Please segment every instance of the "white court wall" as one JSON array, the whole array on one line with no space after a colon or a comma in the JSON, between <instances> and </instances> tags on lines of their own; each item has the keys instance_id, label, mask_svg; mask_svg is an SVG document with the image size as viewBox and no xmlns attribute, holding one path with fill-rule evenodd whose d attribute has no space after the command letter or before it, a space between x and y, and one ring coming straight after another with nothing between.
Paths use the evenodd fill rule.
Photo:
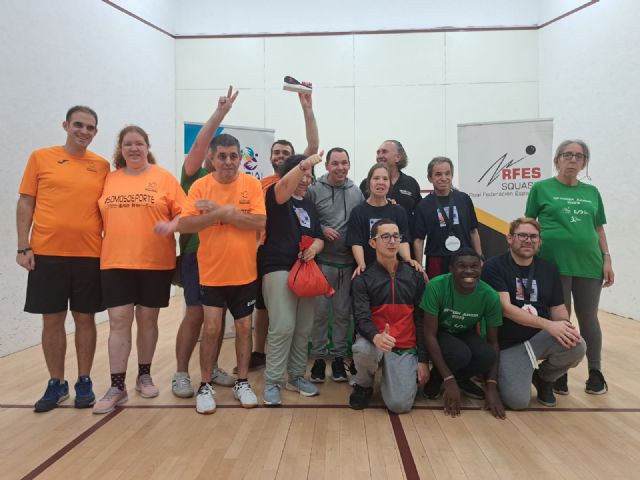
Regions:
<instances>
[{"instance_id":1,"label":"white court wall","mask_svg":"<svg viewBox=\"0 0 640 480\"><path fill-rule=\"evenodd\" d=\"M0 295L0 356L40 343L41 318L23 312L27 273L16 264L15 210L18 186L30 151L45 146L63 144L66 137L61 125L68 107L77 104L87 104L97 111L99 118L99 132L90 149L110 159L117 133L125 124L138 123L150 133L153 151L163 166L174 170L175 148L174 126L175 109L174 40L99 1L69 0L58 2L43 0L9 0L2 2L0 21L0 58L2 65L0 80L0 108L2 119L0 134L0 176L3 180L0 192L0 206L3 220L0 224L1 243Z\"/></svg>"},{"instance_id":2,"label":"white court wall","mask_svg":"<svg viewBox=\"0 0 640 480\"><path fill-rule=\"evenodd\" d=\"M446 155L457 161L457 123L538 118L537 53L537 31L476 32L303 36L176 40L176 129L177 161L181 158L183 149L182 126L184 121L205 121L215 107L218 98L231 84L241 92L225 123L231 125L275 128L277 138L288 138L300 152L305 146L304 125L297 95L282 90L282 79L286 75L314 82L313 103L319 127L321 149L340 145L349 151L352 159L351 177L359 183L374 162L376 149L385 139L396 138L402 142L409 156L409 166L405 171L417 179L426 189L426 164L435 155Z\"/></svg>"},{"instance_id":3,"label":"white court wall","mask_svg":"<svg viewBox=\"0 0 640 480\"><path fill-rule=\"evenodd\" d=\"M591 160L589 168L590 182L598 187L604 200L608 223L606 228L617 284L603 291L600 304L603 309L620 315L640 319L640 293L631 280L637 276L639 261L635 242L640 236L640 225L638 221L640 172L638 146L635 141L640 130L640 95L637 90L640 83L640 58L637 49L640 44L640 30L637 23L640 18L640 4L635 0L604 0L540 31L540 116L554 118L554 140L556 144L564 138L583 138L591 147Z\"/></svg>"}]
</instances>

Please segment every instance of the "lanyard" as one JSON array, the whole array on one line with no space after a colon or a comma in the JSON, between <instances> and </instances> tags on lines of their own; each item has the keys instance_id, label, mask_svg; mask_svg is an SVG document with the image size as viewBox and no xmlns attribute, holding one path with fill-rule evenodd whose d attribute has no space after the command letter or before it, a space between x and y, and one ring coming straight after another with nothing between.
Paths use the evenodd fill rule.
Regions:
<instances>
[{"instance_id":1,"label":"lanyard","mask_svg":"<svg viewBox=\"0 0 640 480\"><path fill-rule=\"evenodd\" d=\"M521 267L516 264L509 252L509 260L512 267L517 277L515 278L520 277L524 293L524 301L526 305L531 303L532 284L535 272L535 258L529 267L529 273L528 273L526 285L524 284L523 277L521 270Z\"/></svg>"},{"instance_id":2,"label":"lanyard","mask_svg":"<svg viewBox=\"0 0 640 480\"><path fill-rule=\"evenodd\" d=\"M453 197L451 189L447 197L449 206L449 215L451 215L451 220L446 212L444 207L441 203L439 197L434 193L437 205L439 209L442 213L444 219L447 226L447 236L450 236L452 231L454 214L453 211L454 204L453 203Z\"/></svg>"}]
</instances>

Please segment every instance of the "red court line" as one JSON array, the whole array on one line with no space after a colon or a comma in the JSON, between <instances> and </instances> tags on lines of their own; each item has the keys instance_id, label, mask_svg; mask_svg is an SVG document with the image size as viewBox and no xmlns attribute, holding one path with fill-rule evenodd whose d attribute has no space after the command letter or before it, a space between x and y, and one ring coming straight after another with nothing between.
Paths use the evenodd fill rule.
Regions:
<instances>
[{"instance_id":1,"label":"red court line","mask_svg":"<svg viewBox=\"0 0 640 480\"><path fill-rule=\"evenodd\" d=\"M526 412L530 411L551 413L556 412L585 413L640 413L640 408L632 407L622 407L618 408L608 407L530 407L519 411ZM278 406L268 406L260 404L254 408L276 409L350 409L349 405L345 404L285 404ZM148 404L146 405L123 405L118 408L125 410L132 409L194 409L196 404L160 404L156 405ZM443 405L414 405L412 410L431 410L438 411L443 410ZM33 405L13 404L0 404L0 408L11 409L33 409ZM232 404L224 405L218 404L217 409L244 409L240 404ZM462 406L461 410L475 411L484 410L483 406ZM368 409L386 409L385 405L370 405ZM72 405L61 405L56 408L71 409L75 407ZM507 410L507 413L516 411Z\"/></svg>"},{"instance_id":2,"label":"red court line","mask_svg":"<svg viewBox=\"0 0 640 480\"><path fill-rule=\"evenodd\" d=\"M115 410L107 415L95 424L83 432L51 456L22 478L22 480L30 480L36 478L75 447L116 416L123 410L120 408L116 408Z\"/></svg>"},{"instance_id":3,"label":"red court line","mask_svg":"<svg viewBox=\"0 0 640 480\"><path fill-rule=\"evenodd\" d=\"M111 1L107 0L101 0L106 4L137 20L158 31L170 37L175 39L176 36L156 25L146 20L141 17L118 5Z\"/></svg>"},{"instance_id":4,"label":"red court line","mask_svg":"<svg viewBox=\"0 0 640 480\"><path fill-rule=\"evenodd\" d=\"M407 480L419 480L419 474L404 431L399 415L389 412L389 416L400 455Z\"/></svg>"}]
</instances>

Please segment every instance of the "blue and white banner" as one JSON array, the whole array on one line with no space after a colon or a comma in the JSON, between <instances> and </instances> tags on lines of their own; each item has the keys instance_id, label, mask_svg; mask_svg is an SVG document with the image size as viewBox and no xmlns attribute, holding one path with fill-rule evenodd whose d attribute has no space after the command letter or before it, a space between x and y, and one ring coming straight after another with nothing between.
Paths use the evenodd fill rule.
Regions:
<instances>
[{"instance_id":1,"label":"blue and white banner","mask_svg":"<svg viewBox=\"0 0 640 480\"><path fill-rule=\"evenodd\" d=\"M247 127L229 126L222 125L218 129L215 134L226 133L234 136L239 140L241 148L241 161L240 170L261 179L266 176L272 175L273 171L270 161L270 149L275 137L275 130L269 129ZM184 122L184 155L187 155L198 133L202 127L203 123L188 122Z\"/></svg>"}]
</instances>

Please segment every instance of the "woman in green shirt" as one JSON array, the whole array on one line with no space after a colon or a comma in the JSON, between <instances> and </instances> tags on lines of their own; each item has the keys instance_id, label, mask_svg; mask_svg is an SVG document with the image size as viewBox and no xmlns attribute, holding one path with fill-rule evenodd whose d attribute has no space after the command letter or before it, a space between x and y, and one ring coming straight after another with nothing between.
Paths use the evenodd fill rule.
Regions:
<instances>
[{"instance_id":1,"label":"woman in green shirt","mask_svg":"<svg viewBox=\"0 0 640 480\"><path fill-rule=\"evenodd\" d=\"M566 307L570 313L572 296L581 333L586 342L589 373L585 391L592 394L603 394L607 392L607 385L601 372L601 355L602 337L597 313L601 288L613 285L614 277L604 226L606 220L603 203L597 188L578 180L578 175L589 163L589 148L582 140L565 140L557 147L554 159L557 175L552 178L535 183L528 197L525 216L538 219L542 227L542 245L539 252L540 257L555 263L560 273ZM554 391L559 394L569 394L566 375L554 382Z\"/></svg>"}]
</instances>

